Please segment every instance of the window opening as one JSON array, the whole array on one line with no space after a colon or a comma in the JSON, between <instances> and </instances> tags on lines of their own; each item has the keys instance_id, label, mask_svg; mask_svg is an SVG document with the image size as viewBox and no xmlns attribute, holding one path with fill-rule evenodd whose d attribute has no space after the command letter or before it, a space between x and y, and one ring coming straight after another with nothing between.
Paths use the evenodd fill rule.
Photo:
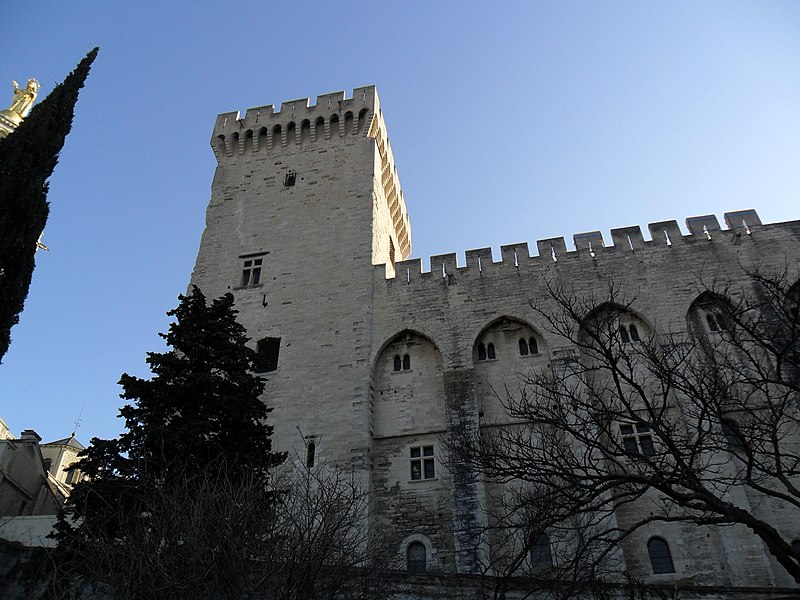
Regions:
<instances>
[{"instance_id":1,"label":"window opening","mask_svg":"<svg viewBox=\"0 0 800 600\"><path fill-rule=\"evenodd\" d=\"M674 566L669 547L666 541L658 537L654 537L649 540L647 544L648 553L650 558L652 568L654 574L675 573Z\"/></svg>"},{"instance_id":2,"label":"window opening","mask_svg":"<svg viewBox=\"0 0 800 600\"><path fill-rule=\"evenodd\" d=\"M285 176L284 183L284 187L290 187L294 186L296 182L296 178L297 174L296 171L289 171Z\"/></svg>"},{"instance_id":3,"label":"window opening","mask_svg":"<svg viewBox=\"0 0 800 600\"><path fill-rule=\"evenodd\" d=\"M315 461L315 443L312 441L307 444L306 468L310 468L314 467Z\"/></svg>"},{"instance_id":4,"label":"window opening","mask_svg":"<svg viewBox=\"0 0 800 600\"><path fill-rule=\"evenodd\" d=\"M402 361L399 355L395 355L393 361L393 370L396 372L401 370L402 366Z\"/></svg>"},{"instance_id":5,"label":"window opening","mask_svg":"<svg viewBox=\"0 0 800 600\"><path fill-rule=\"evenodd\" d=\"M477 348L478 360L486 360L487 358L487 354L485 345L483 343L479 343Z\"/></svg>"},{"instance_id":6,"label":"window opening","mask_svg":"<svg viewBox=\"0 0 800 600\"><path fill-rule=\"evenodd\" d=\"M635 324L631 323L629 326L629 332L630 338L632 342L637 342L641 341L639 335L638 330Z\"/></svg>"},{"instance_id":7,"label":"window opening","mask_svg":"<svg viewBox=\"0 0 800 600\"><path fill-rule=\"evenodd\" d=\"M407 570L413 572L425 572L427 564L427 551L423 543L414 541L407 547Z\"/></svg>"},{"instance_id":8,"label":"window opening","mask_svg":"<svg viewBox=\"0 0 800 600\"><path fill-rule=\"evenodd\" d=\"M494 344L490 342L487 346L487 358L490 359L495 359L496 357Z\"/></svg>"},{"instance_id":9,"label":"window opening","mask_svg":"<svg viewBox=\"0 0 800 600\"><path fill-rule=\"evenodd\" d=\"M628 333L627 329L624 324L620 324L619 327L619 332L622 343L629 343L630 341L630 337Z\"/></svg>"},{"instance_id":10,"label":"window opening","mask_svg":"<svg viewBox=\"0 0 800 600\"><path fill-rule=\"evenodd\" d=\"M244 261L243 266L241 282L241 287L255 286L259 284L263 259L258 258L256 259L249 259Z\"/></svg>"},{"instance_id":11,"label":"window opening","mask_svg":"<svg viewBox=\"0 0 800 600\"><path fill-rule=\"evenodd\" d=\"M637 454L649 457L655 455L655 449L650 431L649 425L643 424L623 424L619 426L622 436L623 446L625 451L630 454Z\"/></svg>"},{"instance_id":12,"label":"window opening","mask_svg":"<svg viewBox=\"0 0 800 600\"><path fill-rule=\"evenodd\" d=\"M529 346L529 350L531 354L539 354L538 344L535 338L531 337L528 344Z\"/></svg>"},{"instance_id":13,"label":"window opening","mask_svg":"<svg viewBox=\"0 0 800 600\"><path fill-rule=\"evenodd\" d=\"M277 370L280 345L280 338L267 337L258 341L256 347L256 358L253 365L253 371L257 373L276 371Z\"/></svg>"},{"instance_id":14,"label":"window opening","mask_svg":"<svg viewBox=\"0 0 800 600\"><path fill-rule=\"evenodd\" d=\"M65 482L69 485L71 485L76 482L77 478L77 469L72 468L74 469L69 469L67 470L67 474Z\"/></svg>"},{"instance_id":15,"label":"window opening","mask_svg":"<svg viewBox=\"0 0 800 600\"><path fill-rule=\"evenodd\" d=\"M741 449L744 448L744 441L739 433L730 425L723 420L721 427L722 432L726 445L731 448Z\"/></svg>"},{"instance_id":16,"label":"window opening","mask_svg":"<svg viewBox=\"0 0 800 600\"><path fill-rule=\"evenodd\" d=\"M531 546L530 553L531 566L534 568L549 567L553 565L553 563L549 536L545 534L541 534L536 539Z\"/></svg>"},{"instance_id":17,"label":"window opening","mask_svg":"<svg viewBox=\"0 0 800 600\"><path fill-rule=\"evenodd\" d=\"M410 451L411 463L410 461L411 471L411 480L435 479L434 447L432 446L411 447Z\"/></svg>"},{"instance_id":18,"label":"window opening","mask_svg":"<svg viewBox=\"0 0 800 600\"><path fill-rule=\"evenodd\" d=\"M409 354L405 354L403 357L402 367L404 371L410 370L411 367L410 358Z\"/></svg>"},{"instance_id":19,"label":"window opening","mask_svg":"<svg viewBox=\"0 0 800 600\"><path fill-rule=\"evenodd\" d=\"M519 352L521 356L527 356L529 353L529 349L528 344L526 340L521 338L520 340L519 338Z\"/></svg>"}]
</instances>

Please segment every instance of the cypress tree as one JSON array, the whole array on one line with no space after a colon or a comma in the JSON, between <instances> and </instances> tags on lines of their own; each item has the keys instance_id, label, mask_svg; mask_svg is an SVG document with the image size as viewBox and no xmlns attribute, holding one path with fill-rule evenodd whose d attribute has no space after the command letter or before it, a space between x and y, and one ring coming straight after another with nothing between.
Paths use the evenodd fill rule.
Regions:
<instances>
[{"instance_id":1,"label":"cypress tree","mask_svg":"<svg viewBox=\"0 0 800 600\"><path fill-rule=\"evenodd\" d=\"M10 343L10 330L18 321L27 296L33 273L36 244L46 224L49 209L46 198L48 189L47 181L57 164L58 155L71 128L76 101L98 51L95 47L76 67L43 101L33 107L30 113L14 132L0 141L0 361L4 357Z\"/></svg>"},{"instance_id":2,"label":"cypress tree","mask_svg":"<svg viewBox=\"0 0 800 600\"><path fill-rule=\"evenodd\" d=\"M187 296L180 295L180 305L167 314L176 318L163 337L172 350L162 353L148 353L147 361L154 375L148 380L125 374L121 377L122 397L133 402L119 410L127 430L117 438L110 440L93 439L75 467L84 474L85 480L76 486L67 503L66 514L82 520L75 529L66 518L61 520L59 538L61 545L75 547L99 537L122 538L129 523L136 521L152 496L173 486L183 489L194 480L203 481L215 473L234 484L238 481L267 481L270 468L280 463L285 455L271 451L271 427L265 421L270 410L260 398L266 384L251 371L258 354L248 347L244 327L236 321L232 293L208 303L200 290L194 287ZM265 501L272 497L265 491Z\"/></svg>"}]
</instances>

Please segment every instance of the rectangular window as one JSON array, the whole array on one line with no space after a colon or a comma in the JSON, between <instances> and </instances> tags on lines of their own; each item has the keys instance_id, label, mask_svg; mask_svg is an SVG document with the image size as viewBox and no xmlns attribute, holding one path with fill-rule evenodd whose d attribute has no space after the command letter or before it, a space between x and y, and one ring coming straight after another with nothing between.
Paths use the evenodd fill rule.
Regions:
<instances>
[{"instance_id":1,"label":"rectangular window","mask_svg":"<svg viewBox=\"0 0 800 600\"><path fill-rule=\"evenodd\" d=\"M240 287L252 287L257 286L261 283L261 279L263 262L263 254L261 255L249 255L239 256L242 261L242 272L240 282Z\"/></svg>"},{"instance_id":2,"label":"rectangular window","mask_svg":"<svg viewBox=\"0 0 800 600\"><path fill-rule=\"evenodd\" d=\"M431 479L435 478L434 446L411 447L410 454L411 480Z\"/></svg>"},{"instance_id":3,"label":"rectangular window","mask_svg":"<svg viewBox=\"0 0 800 600\"><path fill-rule=\"evenodd\" d=\"M645 424L620 424L620 431L622 438L623 447L626 453L631 454L637 454L648 457L655 456L655 449L650 432L649 426Z\"/></svg>"}]
</instances>

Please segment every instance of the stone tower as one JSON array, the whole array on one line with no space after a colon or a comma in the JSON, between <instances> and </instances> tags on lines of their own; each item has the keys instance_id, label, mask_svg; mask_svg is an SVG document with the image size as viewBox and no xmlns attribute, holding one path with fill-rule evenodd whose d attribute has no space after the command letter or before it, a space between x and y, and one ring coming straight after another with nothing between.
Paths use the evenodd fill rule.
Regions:
<instances>
[{"instance_id":1,"label":"stone tower","mask_svg":"<svg viewBox=\"0 0 800 600\"><path fill-rule=\"evenodd\" d=\"M385 263L393 276L393 262L407 259L411 250L410 225L375 87L356 88L348 100L343 92L321 95L312 106L307 98L283 102L277 112L272 105L249 109L242 119L238 112L220 114L215 123L211 143L218 162L196 265L191 279L209 298L233 291L242 322L262 355L268 403L274 408L273 422L283 425L275 431L275 448L303 457L310 443L331 462L361 465L369 446L369 392L372 328L373 265Z\"/></svg>"}]
</instances>

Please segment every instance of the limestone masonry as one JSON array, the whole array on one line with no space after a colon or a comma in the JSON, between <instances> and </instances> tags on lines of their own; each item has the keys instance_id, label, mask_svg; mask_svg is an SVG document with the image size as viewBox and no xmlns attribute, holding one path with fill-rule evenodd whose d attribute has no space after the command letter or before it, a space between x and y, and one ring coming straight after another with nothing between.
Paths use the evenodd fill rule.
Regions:
<instances>
[{"instance_id":1,"label":"limestone masonry","mask_svg":"<svg viewBox=\"0 0 800 600\"><path fill-rule=\"evenodd\" d=\"M530 302L549 303L543 282L553 277L571 280L577 292L602 293L611 279L631 298L638 319L654 330L686 330L689 311L700 293L699 278L741 274L741 265L791 266L800 263L800 221L763 225L753 209L726 213L723 228L714 215L686 219L689 235L683 235L676 220L648 224L649 241L638 226L611 230L609 247L600 232L576 234L571 249L562 237L537 241L533 257L527 243L502 246L500 262L493 262L490 248L466 251L466 266L458 268L455 254L432 256L428 273L411 255L411 226L375 87L356 88L349 99L341 92L287 102L217 116L210 142L217 160L204 231L191 281L210 298L233 292L240 318L264 359L265 401L273 407L274 445L299 461L318 460L355 466L373 493L370 520L391 535L399 557L414 570L468 576L481 573L480 562L492 553L492 545L476 538L492 499L481 481L445 461L443 443L458 431L502 426L509 422L491 390L516 381L516 376L571 350L561 340L549 338ZM723 528L655 524L632 535L622 549L628 574L641 581L707 586L697 597L763 597L754 590L795 585L755 536L738 526ZM676 573L654 576L645 545L652 534L668 542ZM784 529L800 540L800 518L796 512L779 516ZM752 513L774 511L770 503L743 497ZM530 340L531 352L520 356L518 340ZM753 593L726 594L725 589L754 587Z\"/></svg>"}]
</instances>

